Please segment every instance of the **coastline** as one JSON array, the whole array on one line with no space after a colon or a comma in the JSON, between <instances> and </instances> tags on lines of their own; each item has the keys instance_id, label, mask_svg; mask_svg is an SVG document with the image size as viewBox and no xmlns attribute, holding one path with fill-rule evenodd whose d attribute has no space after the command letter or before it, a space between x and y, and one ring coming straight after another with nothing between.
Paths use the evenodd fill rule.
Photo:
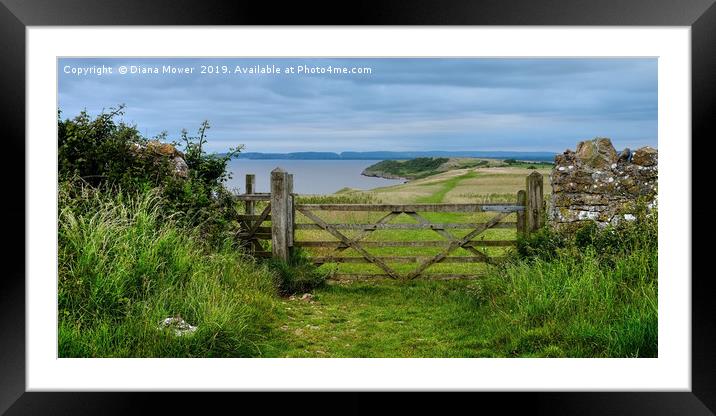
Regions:
<instances>
[{"instance_id":1,"label":"coastline","mask_svg":"<svg viewBox=\"0 0 716 416\"><path fill-rule=\"evenodd\" d=\"M363 170L361 173L362 176L380 178L385 179L398 180L409 181L413 179L381 171L371 171Z\"/></svg>"}]
</instances>

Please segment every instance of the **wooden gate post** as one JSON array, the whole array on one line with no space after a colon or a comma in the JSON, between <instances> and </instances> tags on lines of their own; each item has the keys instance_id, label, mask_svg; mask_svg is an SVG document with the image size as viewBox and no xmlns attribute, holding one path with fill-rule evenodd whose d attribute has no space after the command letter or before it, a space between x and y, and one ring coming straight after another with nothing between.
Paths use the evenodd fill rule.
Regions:
<instances>
[{"instance_id":1,"label":"wooden gate post","mask_svg":"<svg viewBox=\"0 0 716 416\"><path fill-rule=\"evenodd\" d=\"M247 195L255 193L255 174L246 174L245 179L245 192ZM254 215L255 213L254 205L254 201L246 200L245 203L245 215Z\"/></svg>"},{"instance_id":2,"label":"wooden gate post","mask_svg":"<svg viewBox=\"0 0 716 416\"><path fill-rule=\"evenodd\" d=\"M526 192L527 201L525 209L526 223L526 229L528 233L538 230L543 224L543 176L536 171L527 176L526 183L527 187Z\"/></svg>"},{"instance_id":3,"label":"wooden gate post","mask_svg":"<svg viewBox=\"0 0 716 416\"><path fill-rule=\"evenodd\" d=\"M288 210L287 208L288 216L288 247L293 247L294 235L295 212L295 208L293 192L294 177L293 174L288 174Z\"/></svg>"},{"instance_id":4,"label":"wooden gate post","mask_svg":"<svg viewBox=\"0 0 716 416\"><path fill-rule=\"evenodd\" d=\"M289 257L289 228L294 227L290 222L290 182L288 173L278 167L271 172L271 201L272 257L284 261L288 261Z\"/></svg>"},{"instance_id":5,"label":"wooden gate post","mask_svg":"<svg viewBox=\"0 0 716 416\"><path fill-rule=\"evenodd\" d=\"M517 218L516 222L517 234L520 235L525 235L526 231L526 215L525 211L517 211L516 214ZM517 205L525 207L526 211L526 190L519 190L517 193Z\"/></svg>"}]
</instances>

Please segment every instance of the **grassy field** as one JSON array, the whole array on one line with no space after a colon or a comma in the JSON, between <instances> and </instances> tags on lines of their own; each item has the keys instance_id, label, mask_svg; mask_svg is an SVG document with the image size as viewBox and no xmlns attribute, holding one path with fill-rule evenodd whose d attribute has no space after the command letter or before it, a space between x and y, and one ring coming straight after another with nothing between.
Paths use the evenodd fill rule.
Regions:
<instances>
[{"instance_id":1,"label":"grassy field","mask_svg":"<svg viewBox=\"0 0 716 416\"><path fill-rule=\"evenodd\" d=\"M651 357L657 356L656 250L654 242L642 241L633 249L606 262L594 248L585 248L579 255L563 256L551 261L520 261L501 268L489 268L483 264L441 264L430 267L429 272L454 273L474 273L476 280L434 281L421 279L405 282L388 280L372 281L338 281L316 289L307 295L300 294L282 299L280 336L265 351L266 356L287 357ZM326 202L370 202L399 203L422 202L515 202L516 191L525 187L525 177L534 170L520 167L455 170L401 185L364 192L345 190L340 194L341 201L324 198ZM430 230L377 230L366 240L441 240L440 236ZM382 214L333 212L320 214L326 221L336 223L374 223ZM434 222L479 222L494 214L425 213L425 217ZM386 255L433 255L439 248L371 248L370 253ZM354 273L380 273L375 266L362 264L322 265L333 272ZM334 240L327 232L297 231L297 240ZM485 239L512 239L516 235L513 229L498 229L485 232ZM484 253L494 256L511 254L504 248L487 248ZM411 272L415 264L392 264L401 273ZM550 192L548 170L540 169L545 178L545 192ZM415 222L404 215L395 219L392 223ZM359 255L349 249L342 252L342 256ZM326 255L327 251L313 250L313 255ZM469 231L452 231L457 238ZM451 255L470 255L459 249ZM298 215L297 222L309 222Z\"/></svg>"},{"instance_id":2,"label":"grassy field","mask_svg":"<svg viewBox=\"0 0 716 416\"><path fill-rule=\"evenodd\" d=\"M459 203L464 202L508 202L516 200L516 194L518 190L525 189L527 176L534 171L540 172L545 178L545 195L549 194L551 190L548 176L551 170L547 168L537 169L530 169L519 167L493 167L489 168L473 168L457 169L399 185L374 189L368 192L344 190L341 194L368 195L378 198L386 203L445 202Z\"/></svg>"},{"instance_id":3,"label":"grassy field","mask_svg":"<svg viewBox=\"0 0 716 416\"><path fill-rule=\"evenodd\" d=\"M533 271L513 270L505 282L495 277L473 281L349 282L334 284L315 290L311 299L301 299L301 295L282 300L282 334L265 351L266 356L283 357L618 357L653 357L657 355L655 287L645 282L636 286L639 292L634 293L618 289L623 280L608 278L593 265L572 276L567 270L578 271L578 264L561 272L539 268ZM601 279L595 285L594 278Z\"/></svg>"}]
</instances>

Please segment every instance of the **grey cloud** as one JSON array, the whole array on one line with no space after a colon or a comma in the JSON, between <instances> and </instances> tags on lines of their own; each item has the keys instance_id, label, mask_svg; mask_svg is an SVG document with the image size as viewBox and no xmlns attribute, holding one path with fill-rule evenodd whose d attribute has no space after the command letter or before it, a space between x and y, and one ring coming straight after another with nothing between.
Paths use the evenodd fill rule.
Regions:
<instances>
[{"instance_id":1,"label":"grey cloud","mask_svg":"<svg viewBox=\"0 0 716 416\"><path fill-rule=\"evenodd\" d=\"M60 107L66 117L75 116L83 107L93 114L120 103L127 103L126 119L151 136L165 129L175 138L183 127L193 132L204 118L211 121L209 149L220 151L243 142L249 151L430 149L452 148L456 149L563 150L579 139L603 135L611 136L618 145L633 146L657 143L657 59L257 59L61 59L58 66ZM217 75L213 76L159 76L155 75L78 77L64 74L61 67L66 64L75 66L149 64L169 64L180 65L220 64L249 66L259 64L273 64L283 67L304 63L310 65L364 66L373 68L372 75L252 76Z\"/></svg>"}]
</instances>

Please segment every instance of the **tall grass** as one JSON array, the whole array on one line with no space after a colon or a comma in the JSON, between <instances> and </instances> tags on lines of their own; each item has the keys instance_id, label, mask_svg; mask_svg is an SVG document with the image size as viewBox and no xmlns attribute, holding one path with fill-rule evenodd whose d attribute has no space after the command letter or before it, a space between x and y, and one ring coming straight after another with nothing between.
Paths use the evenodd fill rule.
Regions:
<instances>
[{"instance_id":1,"label":"tall grass","mask_svg":"<svg viewBox=\"0 0 716 416\"><path fill-rule=\"evenodd\" d=\"M595 253L589 253L579 259L566 257L551 261L537 260L530 262L520 262L507 267L501 276L492 277L479 286L477 298L485 304L491 304L498 319L491 335L493 348L508 356L631 357L657 357L657 289L655 275L656 260L654 255L641 251L632 253L617 260L613 269L602 266Z\"/></svg>"},{"instance_id":2,"label":"tall grass","mask_svg":"<svg viewBox=\"0 0 716 416\"><path fill-rule=\"evenodd\" d=\"M276 301L274 276L269 270L243 255L227 242L218 247L208 247L199 241L194 230L179 227L172 216L163 214L161 200L156 191L150 190L136 194L100 191L84 188L78 191L73 187L61 185L59 223L59 276L58 287L59 357L245 357L262 355L262 347L271 335L275 322ZM195 333L179 336L158 326L163 318L179 316L197 328Z\"/></svg>"},{"instance_id":3,"label":"tall grass","mask_svg":"<svg viewBox=\"0 0 716 416\"><path fill-rule=\"evenodd\" d=\"M325 270L317 268L312 262L308 253L303 250L299 247L296 247L291 250L288 261L283 261L276 259L269 259L268 264L271 269L277 275L277 284L280 294L285 295L307 292L322 286L329 277L329 272Z\"/></svg>"},{"instance_id":4,"label":"tall grass","mask_svg":"<svg viewBox=\"0 0 716 416\"><path fill-rule=\"evenodd\" d=\"M657 217L655 212L641 217L636 222L600 230L595 225L587 225L575 233L571 239L561 240L552 236L539 235L531 247L545 245L545 250L528 250L526 257L507 264L487 279L471 287L476 301L494 311L489 345L500 355L516 356L621 357L656 357L658 353L658 277Z\"/></svg>"}]
</instances>

